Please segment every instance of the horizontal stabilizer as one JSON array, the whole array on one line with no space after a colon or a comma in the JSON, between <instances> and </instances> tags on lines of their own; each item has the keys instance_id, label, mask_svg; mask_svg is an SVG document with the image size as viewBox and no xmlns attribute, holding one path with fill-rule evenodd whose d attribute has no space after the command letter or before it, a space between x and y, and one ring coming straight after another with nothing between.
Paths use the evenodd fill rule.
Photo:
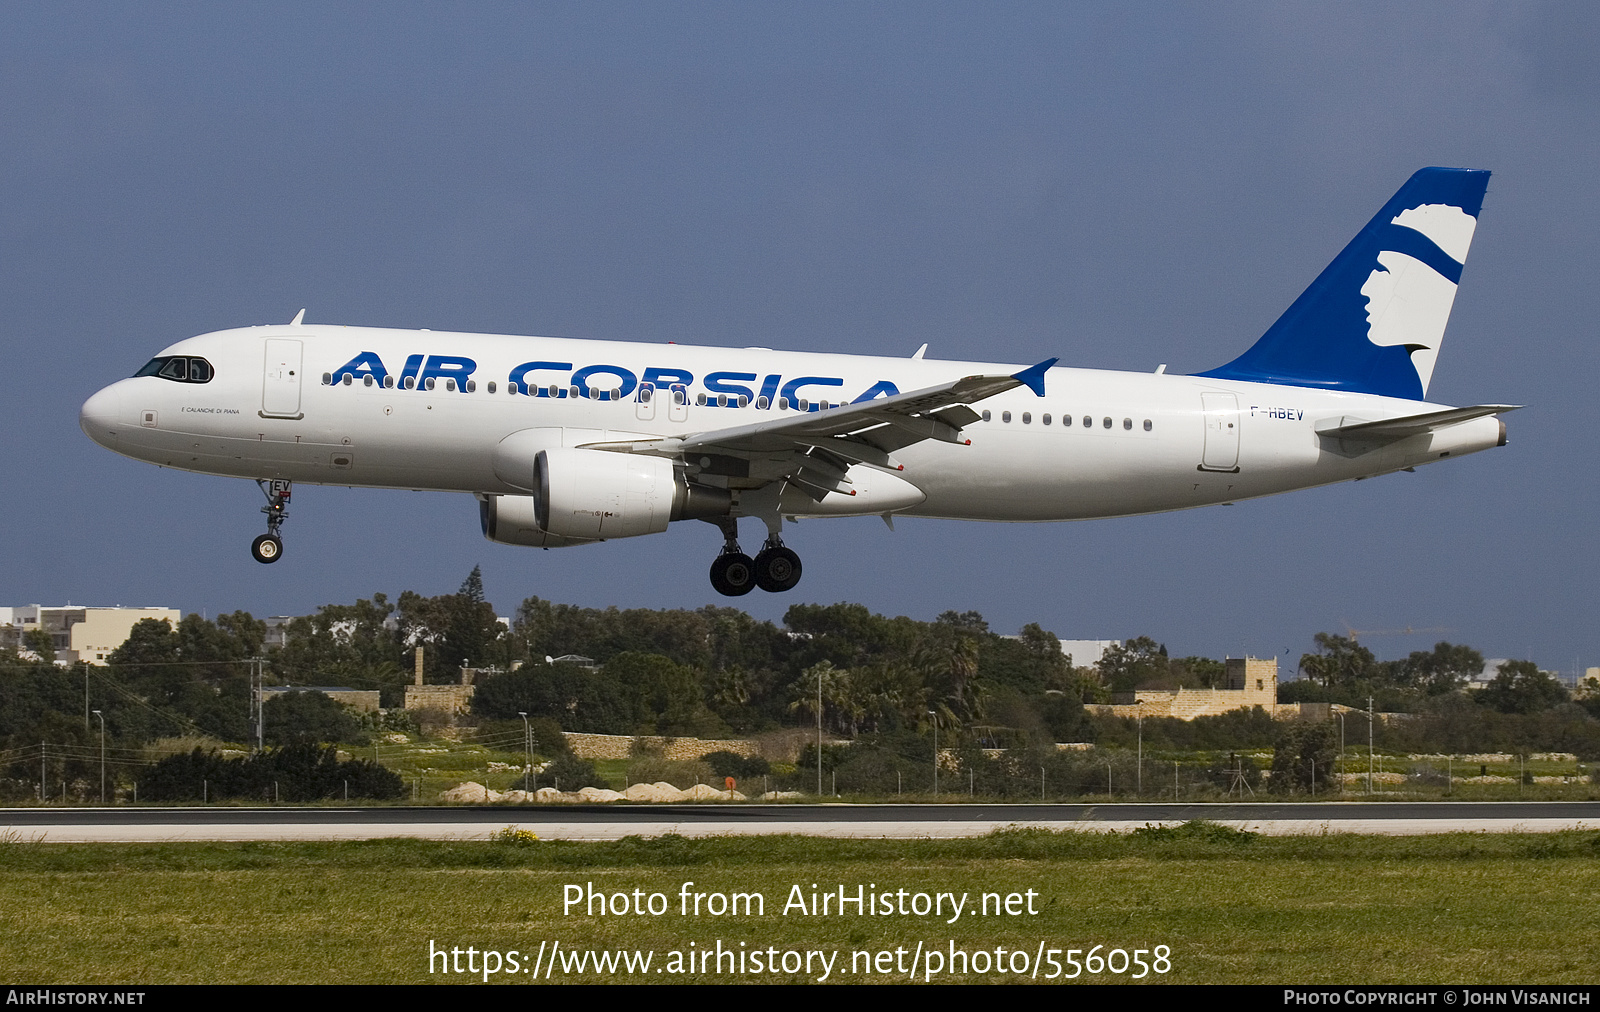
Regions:
<instances>
[{"instance_id":1,"label":"horizontal stabilizer","mask_svg":"<svg viewBox=\"0 0 1600 1012\"><path fill-rule=\"evenodd\" d=\"M1365 420L1344 416L1327 420L1318 424L1315 430L1319 436L1330 437L1348 441L1361 441L1378 443L1389 442L1444 428L1477 418L1500 414L1518 409L1519 405L1480 405L1467 407L1446 409L1390 419L1376 420Z\"/></svg>"}]
</instances>

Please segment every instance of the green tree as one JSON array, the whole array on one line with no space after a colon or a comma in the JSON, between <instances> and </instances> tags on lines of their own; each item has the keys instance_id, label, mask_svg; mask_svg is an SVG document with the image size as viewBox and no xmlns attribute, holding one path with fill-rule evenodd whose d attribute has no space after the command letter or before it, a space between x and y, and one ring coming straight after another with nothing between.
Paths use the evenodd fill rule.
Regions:
<instances>
[{"instance_id":1,"label":"green tree","mask_svg":"<svg viewBox=\"0 0 1600 1012\"><path fill-rule=\"evenodd\" d=\"M246 613L236 612L214 623L192 613L174 627L165 620L144 619L134 625L127 640L107 657L110 677L146 702L153 733L187 733L196 730L227 740L242 741L250 736L251 675L248 660L259 654L266 627Z\"/></svg>"},{"instance_id":2,"label":"green tree","mask_svg":"<svg viewBox=\"0 0 1600 1012\"><path fill-rule=\"evenodd\" d=\"M1300 669L1305 676L1327 686L1341 685L1370 679L1374 676L1377 663L1372 652L1350 638L1327 633L1317 633L1314 638L1317 648L1317 652L1303 654L1300 660Z\"/></svg>"},{"instance_id":3,"label":"green tree","mask_svg":"<svg viewBox=\"0 0 1600 1012\"><path fill-rule=\"evenodd\" d=\"M1165 648L1148 636L1139 636L1107 649L1098 664L1097 669L1102 683L1113 692L1128 692L1140 688L1163 688L1169 685L1171 670Z\"/></svg>"},{"instance_id":4,"label":"green tree","mask_svg":"<svg viewBox=\"0 0 1600 1012\"><path fill-rule=\"evenodd\" d=\"M1531 714L1552 708L1568 701L1569 692L1551 673L1539 670L1535 662L1513 660L1501 664L1494 679L1476 694L1477 701L1500 712L1510 714Z\"/></svg>"},{"instance_id":5,"label":"green tree","mask_svg":"<svg viewBox=\"0 0 1600 1012\"><path fill-rule=\"evenodd\" d=\"M1284 721L1274 743L1274 756L1271 771L1271 790L1282 793L1329 793L1332 786L1332 774L1338 750L1338 729L1333 722L1308 723L1300 721Z\"/></svg>"},{"instance_id":6,"label":"green tree","mask_svg":"<svg viewBox=\"0 0 1600 1012\"><path fill-rule=\"evenodd\" d=\"M24 648L35 656L39 662L49 664L55 662L56 654L53 636L48 630L41 628L34 628L24 632L22 636L22 643Z\"/></svg>"},{"instance_id":7,"label":"green tree","mask_svg":"<svg viewBox=\"0 0 1600 1012\"><path fill-rule=\"evenodd\" d=\"M632 734L635 729L633 706L616 681L603 672L565 663L551 664L527 664L515 671L492 675L479 682L472 704L473 713L481 717L503 720L518 719L518 712L553 719L566 731L612 734Z\"/></svg>"},{"instance_id":8,"label":"green tree","mask_svg":"<svg viewBox=\"0 0 1600 1012\"><path fill-rule=\"evenodd\" d=\"M274 672L287 683L348 685L353 687L392 690L408 680L410 666L396 626L390 620L396 609L383 593L377 593L369 600L359 600L350 605L323 605L314 615L294 618L284 628L285 643L271 658ZM388 705L397 705L398 700L385 700Z\"/></svg>"},{"instance_id":9,"label":"green tree","mask_svg":"<svg viewBox=\"0 0 1600 1012\"><path fill-rule=\"evenodd\" d=\"M263 735L266 741L274 745L285 745L301 743L345 743L364 744L367 739L361 728L361 721L346 707L319 691L294 691L272 695L263 706Z\"/></svg>"},{"instance_id":10,"label":"green tree","mask_svg":"<svg viewBox=\"0 0 1600 1012\"><path fill-rule=\"evenodd\" d=\"M1401 684L1413 686L1430 695L1438 695L1458 690L1483 669L1484 660L1480 652L1468 646L1439 642L1432 651L1414 651L1400 664L1401 676L1398 680Z\"/></svg>"},{"instance_id":11,"label":"green tree","mask_svg":"<svg viewBox=\"0 0 1600 1012\"><path fill-rule=\"evenodd\" d=\"M475 567L446 605L446 626L442 647L444 663L452 667L467 665L488 666L499 659L497 648L502 630L493 607L485 600L480 567Z\"/></svg>"}]
</instances>

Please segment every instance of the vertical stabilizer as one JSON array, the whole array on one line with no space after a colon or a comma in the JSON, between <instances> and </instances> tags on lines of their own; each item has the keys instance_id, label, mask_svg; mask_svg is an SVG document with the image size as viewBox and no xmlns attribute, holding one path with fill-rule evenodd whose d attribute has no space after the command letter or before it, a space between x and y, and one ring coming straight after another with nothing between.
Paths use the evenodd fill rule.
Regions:
<instances>
[{"instance_id":1,"label":"vertical stabilizer","mask_svg":"<svg viewBox=\"0 0 1600 1012\"><path fill-rule=\"evenodd\" d=\"M1342 390L1419 400L1425 397L1491 173L1482 170L1425 168L1415 173L1262 337L1238 359L1200 376Z\"/></svg>"}]
</instances>

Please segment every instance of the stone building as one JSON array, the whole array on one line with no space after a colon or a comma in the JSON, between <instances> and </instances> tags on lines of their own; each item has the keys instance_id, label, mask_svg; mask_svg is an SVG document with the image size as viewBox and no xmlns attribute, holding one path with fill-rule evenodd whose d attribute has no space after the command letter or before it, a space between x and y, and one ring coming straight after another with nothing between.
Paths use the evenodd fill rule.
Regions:
<instances>
[{"instance_id":1,"label":"stone building","mask_svg":"<svg viewBox=\"0 0 1600 1012\"><path fill-rule=\"evenodd\" d=\"M1185 720L1259 706L1274 716L1277 710L1277 663L1275 658L1261 659L1247 657L1226 659L1225 687L1164 689L1146 689L1114 694L1112 704L1092 704L1087 708L1104 715L1124 717L1170 717Z\"/></svg>"}]
</instances>

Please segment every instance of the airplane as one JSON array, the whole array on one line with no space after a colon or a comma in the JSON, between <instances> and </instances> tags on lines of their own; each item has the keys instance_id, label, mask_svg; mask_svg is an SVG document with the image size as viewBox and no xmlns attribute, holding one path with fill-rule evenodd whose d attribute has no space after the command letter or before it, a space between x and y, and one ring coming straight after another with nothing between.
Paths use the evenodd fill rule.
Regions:
<instances>
[{"instance_id":1,"label":"airplane","mask_svg":"<svg viewBox=\"0 0 1600 1012\"><path fill-rule=\"evenodd\" d=\"M801 578L801 560L780 538L785 520L852 516L927 517L993 521L1059 521L1134 515L1212 505L1389 473L1506 444L1505 404L1444 407L1425 398L1487 186L1488 171L1429 167L1415 173L1255 344L1226 365L1191 375L1072 369L1051 359L1026 367L927 359L925 344L908 358L313 325L300 313L287 325L231 329L181 340L84 402L80 424L91 439L123 455L170 468L256 480L266 497L267 528L250 549L260 563L279 561L293 483L463 492L477 497L482 532L493 542L550 549L660 533L673 521L698 519L718 526L724 542L710 569L711 585L724 596L791 590ZM767 536L753 559L738 544L738 520L759 520Z\"/></svg>"}]
</instances>

